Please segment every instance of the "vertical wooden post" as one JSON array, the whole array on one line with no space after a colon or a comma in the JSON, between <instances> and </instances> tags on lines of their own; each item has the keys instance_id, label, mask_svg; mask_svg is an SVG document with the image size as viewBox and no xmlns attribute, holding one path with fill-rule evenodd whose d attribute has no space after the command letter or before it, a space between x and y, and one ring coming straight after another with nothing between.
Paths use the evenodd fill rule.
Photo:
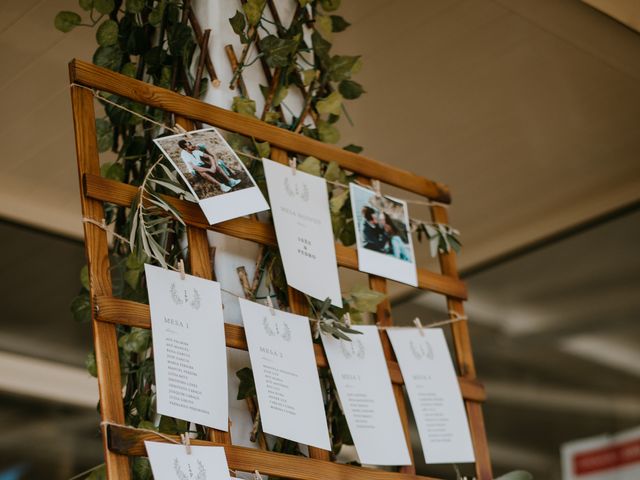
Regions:
<instances>
[{"instance_id":1,"label":"vertical wooden post","mask_svg":"<svg viewBox=\"0 0 640 480\"><path fill-rule=\"evenodd\" d=\"M101 420L124 425L124 414L116 325L97 321L95 300L96 296L111 296L112 290L107 235L104 230L95 225L84 222L85 246L89 272L92 312L92 322L98 378ZM99 157L97 145L93 96L89 90L73 86L71 92L78 168L81 196L82 215L100 222L105 217L102 202L88 198L84 190L83 178L85 173L100 175ZM105 461L108 477L126 480L130 479L130 470L128 457L111 452L108 448L107 429L104 424L102 430Z\"/></svg>"},{"instance_id":2,"label":"vertical wooden post","mask_svg":"<svg viewBox=\"0 0 640 480\"><path fill-rule=\"evenodd\" d=\"M476 459L476 474L479 480L491 480L493 476L481 405L476 401L466 400L465 402ZM463 320L451 324L456 362L461 376L470 379L476 379L476 371L474 363L467 321ZM439 253L439 259L441 270L444 275L458 279L459 277L457 269L455 252L451 251L447 253ZM448 224L449 222L447 210L440 206L433 206L431 210L433 221L437 223ZM463 302L447 296L447 309L461 316L465 315Z\"/></svg>"},{"instance_id":3,"label":"vertical wooden post","mask_svg":"<svg viewBox=\"0 0 640 480\"><path fill-rule=\"evenodd\" d=\"M416 474L415 463L410 434L410 428L406 402L402 385L396 384L392 384L393 390L410 456L411 461L411 465L400 467L400 472L410 474ZM390 301L388 297L378 304L376 315L376 324L379 326L389 326L393 325L390 306ZM372 290L382 293L387 294L387 281L385 278L369 274L369 285ZM380 330L380 335L386 359L396 361L395 355L389 340L388 336L384 330Z\"/></svg>"}]
</instances>

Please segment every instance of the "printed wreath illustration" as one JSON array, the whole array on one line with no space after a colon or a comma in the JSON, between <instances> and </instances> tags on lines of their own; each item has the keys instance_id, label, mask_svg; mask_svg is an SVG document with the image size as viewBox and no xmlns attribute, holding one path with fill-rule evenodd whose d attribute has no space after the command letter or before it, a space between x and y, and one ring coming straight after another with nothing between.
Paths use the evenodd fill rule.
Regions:
<instances>
[{"instance_id":1,"label":"printed wreath illustration","mask_svg":"<svg viewBox=\"0 0 640 480\"><path fill-rule=\"evenodd\" d=\"M201 305L201 298L199 293L197 289L193 288L193 293L191 299L189 299L189 296L186 290L184 292L184 298L182 298L179 292L175 283L172 283L170 289L171 298L173 302L177 305L182 305L186 303L192 308L198 311Z\"/></svg>"},{"instance_id":2,"label":"printed wreath illustration","mask_svg":"<svg viewBox=\"0 0 640 480\"><path fill-rule=\"evenodd\" d=\"M301 199L306 203L309 199L309 190L307 185L303 183L302 186L302 191L300 192L297 183L292 187L288 178L285 177L284 182L284 187L285 191L289 197L297 197Z\"/></svg>"},{"instance_id":3,"label":"printed wreath illustration","mask_svg":"<svg viewBox=\"0 0 640 480\"><path fill-rule=\"evenodd\" d=\"M434 358L433 350L430 344L427 340L424 340L424 344L420 344L416 345L416 344L412 339L410 342L410 348L412 353L417 360L425 357L431 360Z\"/></svg>"},{"instance_id":4,"label":"printed wreath illustration","mask_svg":"<svg viewBox=\"0 0 640 480\"><path fill-rule=\"evenodd\" d=\"M355 339L350 342L342 341L340 343L341 351L344 357L348 359L354 356L359 359L364 359L365 355L365 349L364 345L361 340Z\"/></svg>"},{"instance_id":5,"label":"printed wreath illustration","mask_svg":"<svg viewBox=\"0 0 640 480\"><path fill-rule=\"evenodd\" d=\"M281 332L277 322L275 324L275 330L271 326L266 316L263 319L263 327L267 335L272 337L277 335L285 341L288 342L291 340L291 330L289 326L286 321L282 321L282 332Z\"/></svg>"},{"instance_id":6,"label":"printed wreath illustration","mask_svg":"<svg viewBox=\"0 0 640 480\"><path fill-rule=\"evenodd\" d=\"M197 460L198 470L196 477L193 476L190 465L187 466L189 471L190 475L188 475L183 471L178 459L176 457L174 460L174 470L178 479L179 480L189 480L193 478L195 480L206 480L207 476L205 467L200 460Z\"/></svg>"}]
</instances>

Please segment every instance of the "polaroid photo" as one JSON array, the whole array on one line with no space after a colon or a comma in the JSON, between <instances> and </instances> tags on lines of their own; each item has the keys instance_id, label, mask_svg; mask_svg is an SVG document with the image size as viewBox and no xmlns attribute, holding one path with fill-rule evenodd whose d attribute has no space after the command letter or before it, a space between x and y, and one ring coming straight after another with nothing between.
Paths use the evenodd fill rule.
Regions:
<instances>
[{"instance_id":1,"label":"polaroid photo","mask_svg":"<svg viewBox=\"0 0 640 480\"><path fill-rule=\"evenodd\" d=\"M358 254L359 270L417 287L417 273L407 205L404 201L386 196L378 196L372 190L350 183L350 194Z\"/></svg>"},{"instance_id":2,"label":"polaroid photo","mask_svg":"<svg viewBox=\"0 0 640 480\"><path fill-rule=\"evenodd\" d=\"M180 174L198 201L209 223L213 224L269 209L269 205L245 166L220 133L214 128L209 128L153 139L156 144Z\"/></svg>"}]
</instances>

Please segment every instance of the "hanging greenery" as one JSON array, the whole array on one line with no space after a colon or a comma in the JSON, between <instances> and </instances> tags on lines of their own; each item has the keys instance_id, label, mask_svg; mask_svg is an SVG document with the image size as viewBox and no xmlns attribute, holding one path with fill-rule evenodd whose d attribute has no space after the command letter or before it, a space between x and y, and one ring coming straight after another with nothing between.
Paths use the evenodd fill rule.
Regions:
<instances>
[{"instance_id":1,"label":"hanging greenery","mask_svg":"<svg viewBox=\"0 0 640 480\"><path fill-rule=\"evenodd\" d=\"M349 28L349 23L336 13L341 0L298 0L291 24L283 26L272 3L265 0L242 0L241 7L228 22L242 43L230 86L238 91L231 108L240 114L256 117L274 125L331 144L341 141L337 124L343 114L350 123L346 104L366 92L354 78L363 64L359 56L332 54L332 36ZM180 244L186 230L179 214L162 199L161 193L195 201L172 169L164 165L152 139L172 132L163 126L174 124L170 114L114 95L96 93L106 115L96 120L99 152L112 152L116 160L102 164L102 176L139 187L137 198L129 208L105 204L105 222L115 234L110 253L114 296L147 303L144 263L155 263L169 269L186 256ZM158 86L199 98L218 81L206 49L206 39L187 0L79 0L79 12L63 11L55 15L54 26L64 33L79 27L95 27L97 47L92 60L97 65ZM149 330L118 326L118 341L124 391L123 399L127 425L173 434L187 432L189 423L162 415L158 422L153 391L154 371ZM347 185L356 177L333 163L326 164L312 157L298 159L299 170L323 177L329 182L332 225L336 239L347 246L356 243ZM342 310L308 298L311 317L318 319L316 331L348 340L353 332L343 320L347 312L354 322L360 322L367 313L373 313L384 296L365 287L356 287L346 296ZM281 305L288 305L287 287L278 249L264 248L257 259L258 283L244 290L247 298L255 299L260 281L270 284ZM344 444L353 444L330 375L326 369L321 374L334 453ZM257 158L270 156L270 144L232 133L226 139L244 161L266 195L263 167ZM248 96L241 74L256 61L261 65L268 83L261 86L265 108L257 113L255 100ZM253 378L249 368L236 372L241 381L237 398L246 400L256 420L252 440L261 435ZM459 247L455 233L418 222L415 227L421 239L423 232L440 250ZM74 317L84 323L92 319L86 266L81 272L81 290L70 306ZM134 458L131 469L136 480L151 479L151 472L146 458ZM274 451L300 454L297 443L275 438L264 445ZM287 111L286 98L296 89L304 101L300 112ZM87 370L96 376L96 365L93 353L87 357ZM94 469L89 478L104 478L104 469ZM359 153L363 148L348 144L344 149ZM207 432L200 425L195 433L202 439ZM258 50L255 58L248 58L253 46Z\"/></svg>"}]
</instances>

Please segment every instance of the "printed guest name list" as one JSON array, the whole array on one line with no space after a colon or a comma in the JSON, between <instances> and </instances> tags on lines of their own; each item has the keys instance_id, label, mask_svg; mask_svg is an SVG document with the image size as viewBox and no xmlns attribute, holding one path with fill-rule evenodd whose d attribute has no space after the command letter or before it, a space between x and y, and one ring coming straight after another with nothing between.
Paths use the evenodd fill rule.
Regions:
<instances>
[{"instance_id":1,"label":"printed guest name list","mask_svg":"<svg viewBox=\"0 0 640 480\"><path fill-rule=\"evenodd\" d=\"M218 283L188 275L183 280L177 272L145 264L145 270L148 288L151 316L158 413L182 419L226 431L228 427L228 410L226 353L220 288Z\"/></svg>"}]
</instances>

